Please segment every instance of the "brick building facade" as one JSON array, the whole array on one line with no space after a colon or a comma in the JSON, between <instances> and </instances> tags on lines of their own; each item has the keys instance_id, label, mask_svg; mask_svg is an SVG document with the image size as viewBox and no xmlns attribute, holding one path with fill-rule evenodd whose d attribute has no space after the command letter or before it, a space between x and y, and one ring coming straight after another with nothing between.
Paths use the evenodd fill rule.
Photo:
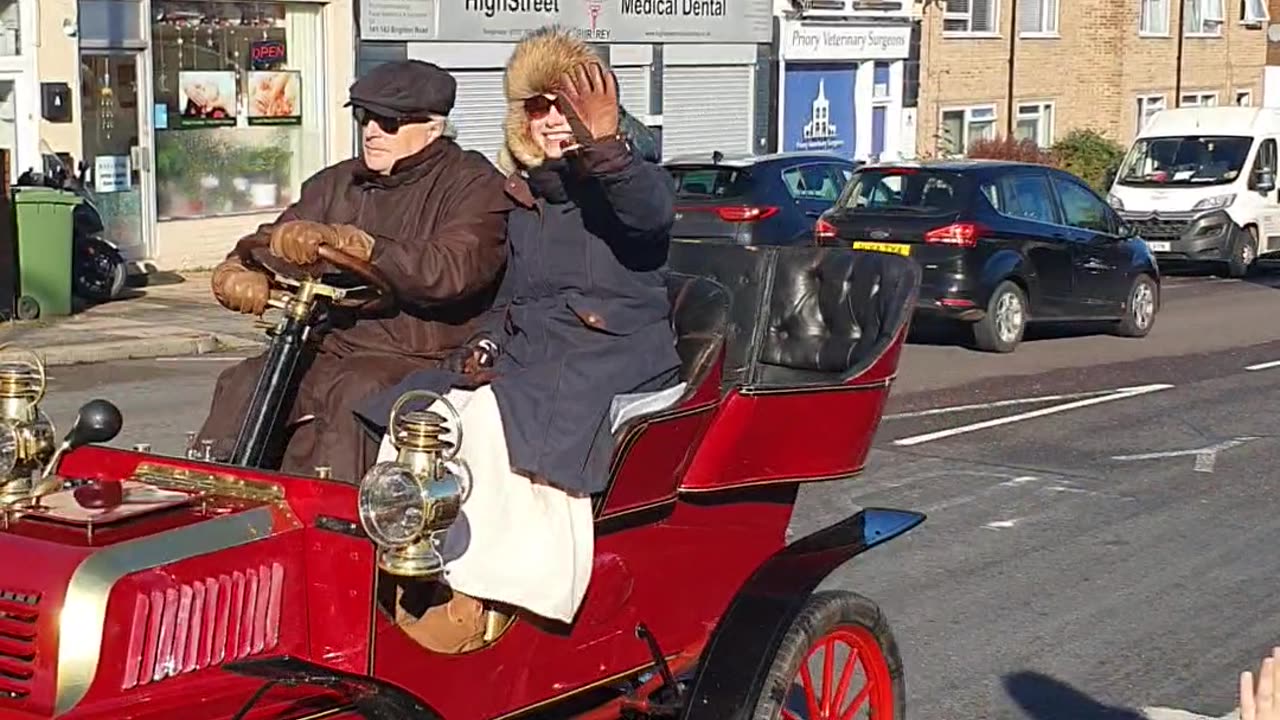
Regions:
<instances>
[{"instance_id":1,"label":"brick building facade","mask_svg":"<svg viewBox=\"0 0 1280 720\"><path fill-rule=\"evenodd\" d=\"M1261 104L1263 70L1267 56L1267 0L1186 0L1183 7L1175 0L925 0L922 32L918 148L922 156L950 154L982 137L1002 137L1011 134L1033 138L1046 147L1075 129L1092 128L1125 145L1133 138L1143 117L1163 108L1201 104ZM1187 30L1182 42L1181 79L1178 70L1178 27L1180 15ZM1016 25L1020 30L1011 44L1010 31Z\"/></svg>"}]
</instances>

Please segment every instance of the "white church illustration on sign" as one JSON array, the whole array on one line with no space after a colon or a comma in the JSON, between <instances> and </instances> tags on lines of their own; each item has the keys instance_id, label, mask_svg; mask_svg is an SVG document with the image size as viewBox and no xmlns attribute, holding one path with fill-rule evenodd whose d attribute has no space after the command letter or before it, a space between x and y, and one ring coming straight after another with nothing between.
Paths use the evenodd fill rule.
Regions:
<instances>
[{"instance_id":1,"label":"white church illustration on sign","mask_svg":"<svg viewBox=\"0 0 1280 720\"><path fill-rule=\"evenodd\" d=\"M825 93L825 79L819 79L818 93L811 105L810 121L805 124L803 131L803 145L808 149L831 148L838 147L842 144L837 138L837 129L830 119L830 103Z\"/></svg>"}]
</instances>

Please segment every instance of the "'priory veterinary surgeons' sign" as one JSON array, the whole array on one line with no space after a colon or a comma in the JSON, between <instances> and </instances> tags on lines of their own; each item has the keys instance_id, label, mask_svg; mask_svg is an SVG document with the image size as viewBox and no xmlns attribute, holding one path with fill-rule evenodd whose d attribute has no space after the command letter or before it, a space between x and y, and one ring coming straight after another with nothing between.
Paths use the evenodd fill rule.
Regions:
<instances>
[{"instance_id":1,"label":"'priory veterinary surgeons' sign","mask_svg":"<svg viewBox=\"0 0 1280 720\"><path fill-rule=\"evenodd\" d=\"M825 61L836 60L887 60L906 59L909 54L911 28L907 25L829 25L788 22L782 25L780 32L781 54L788 61L805 60Z\"/></svg>"},{"instance_id":2,"label":"'priory veterinary surgeons' sign","mask_svg":"<svg viewBox=\"0 0 1280 720\"><path fill-rule=\"evenodd\" d=\"M529 31L553 23L572 29L589 42L651 43L708 42L739 43L768 43L772 36L771 0L360 0L360 32L362 40L516 42Z\"/></svg>"}]
</instances>

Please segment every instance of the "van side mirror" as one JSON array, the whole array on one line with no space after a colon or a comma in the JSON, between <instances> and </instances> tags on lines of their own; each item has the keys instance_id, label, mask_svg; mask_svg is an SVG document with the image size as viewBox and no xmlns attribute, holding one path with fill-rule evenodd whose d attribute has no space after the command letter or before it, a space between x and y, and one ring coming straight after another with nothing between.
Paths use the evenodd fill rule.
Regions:
<instances>
[{"instance_id":1,"label":"van side mirror","mask_svg":"<svg viewBox=\"0 0 1280 720\"><path fill-rule=\"evenodd\" d=\"M1271 170L1260 170L1256 177L1255 187L1259 192L1268 193L1276 188L1276 181L1275 172Z\"/></svg>"}]
</instances>

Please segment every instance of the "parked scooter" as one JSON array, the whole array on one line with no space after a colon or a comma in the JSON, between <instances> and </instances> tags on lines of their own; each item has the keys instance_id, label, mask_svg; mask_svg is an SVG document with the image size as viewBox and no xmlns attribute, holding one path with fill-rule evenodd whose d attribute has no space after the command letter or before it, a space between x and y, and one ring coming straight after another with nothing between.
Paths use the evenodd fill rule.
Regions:
<instances>
[{"instance_id":1,"label":"parked scooter","mask_svg":"<svg viewBox=\"0 0 1280 720\"><path fill-rule=\"evenodd\" d=\"M127 266L118 246L102 236L105 227L100 213L95 204L92 192L85 183L87 166L82 162L79 175L72 176L58 156L47 152L44 156L45 173L29 169L18 178L17 186L40 186L69 191L80 197L81 201L73 210L72 287L73 295L94 303L106 302L119 298L124 289L127 279ZM20 317L25 314L18 308Z\"/></svg>"}]
</instances>

